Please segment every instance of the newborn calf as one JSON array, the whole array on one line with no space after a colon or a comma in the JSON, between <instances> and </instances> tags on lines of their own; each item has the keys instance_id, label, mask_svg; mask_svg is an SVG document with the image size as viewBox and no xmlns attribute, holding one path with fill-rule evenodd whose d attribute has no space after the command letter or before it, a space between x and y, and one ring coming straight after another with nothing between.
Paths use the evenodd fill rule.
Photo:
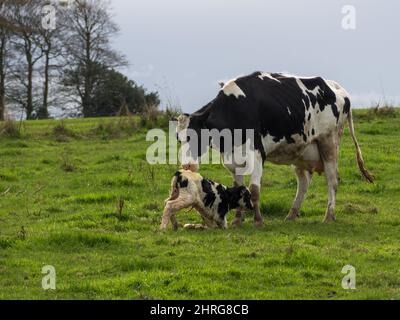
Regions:
<instances>
[{"instance_id":1,"label":"newborn calf","mask_svg":"<svg viewBox=\"0 0 400 320\"><path fill-rule=\"evenodd\" d=\"M236 208L253 210L250 191L243 186L228 188L223 185L204 178L198 173L188 170L180 170L175 175L171 183L171 195L166 201L160 229L165 230L170 219L174 230L177 230L178 226L175 214L182 209L191 207L197 210L202 217L205 225L185 225L185 228L201 227L210 228L218 227L223 228L227 227L226 215L229 210Z\"/></svg>"}]
</instances>

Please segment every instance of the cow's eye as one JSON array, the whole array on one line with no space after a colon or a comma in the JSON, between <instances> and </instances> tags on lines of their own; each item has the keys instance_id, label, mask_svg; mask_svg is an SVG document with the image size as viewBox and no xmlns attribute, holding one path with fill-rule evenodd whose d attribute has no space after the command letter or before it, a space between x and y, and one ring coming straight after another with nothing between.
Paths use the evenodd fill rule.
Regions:
<instances>
[{"instance_id":1,"label":"cow's eye","mask_svg":"<svg viewBox=\"0 0 400 320\"><path fill-rule=\"evenodd\" d=\"M190 142L190 136L187 136L187 142Z\"/></svg>"}]
</instances>

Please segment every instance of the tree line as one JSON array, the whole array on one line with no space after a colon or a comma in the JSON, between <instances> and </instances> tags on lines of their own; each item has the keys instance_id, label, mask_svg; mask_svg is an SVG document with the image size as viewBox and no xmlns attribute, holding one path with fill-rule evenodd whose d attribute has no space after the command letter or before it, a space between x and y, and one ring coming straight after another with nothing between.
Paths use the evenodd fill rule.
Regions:
<instances>
[{"instance_id":1,"label":"tree line","mask_svg":"<svg viewBox=\"0 0 400 320\"><path fill-rule=\"evenodd\" d=\"M158 92L149 92L122 74L117 70L128 65L126 58L112 47L111 41L119 31L118 25L113 21L108 1L102 0L45 1L41 0L0 0L0 121L6 116L6 110L15 112L20 110L27 119L45 119L49 117L50 108L55 108L58 114L87 117L108 116L130 113L139 113L150 107L157 107L160 102Z\"/></svg>"}]
</instances>

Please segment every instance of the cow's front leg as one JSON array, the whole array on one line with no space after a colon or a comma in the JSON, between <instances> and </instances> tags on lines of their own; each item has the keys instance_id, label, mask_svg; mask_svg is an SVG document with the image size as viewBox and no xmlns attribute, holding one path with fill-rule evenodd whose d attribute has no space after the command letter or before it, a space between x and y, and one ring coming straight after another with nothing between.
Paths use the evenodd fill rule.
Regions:
<instances>
[{"instance_id":1,"label":"cow's front leg","mask_svg":"<svg viewBox=\"0 0 400 320\"><path fill-rule=\"evenodd\" d=\"M260 152L257 152L255 156L254 163L254 167L253 171L251 175L250 184L251 199L255 210L254 221L254 225L257 227L262 226L264 222L260 210L260 194L261 182L263 170L263 163L262 158Z\"/></svg>"}]
</instances>

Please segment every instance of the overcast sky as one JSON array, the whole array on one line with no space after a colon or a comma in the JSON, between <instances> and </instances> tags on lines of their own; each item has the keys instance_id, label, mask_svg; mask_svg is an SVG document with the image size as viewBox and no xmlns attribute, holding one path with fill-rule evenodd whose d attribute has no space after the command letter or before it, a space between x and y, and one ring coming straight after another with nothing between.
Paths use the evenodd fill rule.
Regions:
<instances>
[{"instance_id":1,"label":"overcast sky","mask_svg":"<svg viewBox=\"0 0 400 320\"><path fill-rule=\"evenodd\" d=\"M121 29L120 35L115 41L116 48L126 55L131 65L124 73L147 88L159 91L165 105L167 99L173 103L179 103L186 112L195 111L215 97L219 88L218 81L257 71L284 72L308 76L317 75L340 82L350 93L356 106L368 106L383 97L390 102L400 104L400 1L396 0L342 0L132 0L111 0L116 21ZM350 4L356 8L356 28L348 30L342 29L342 7Z\"/></svg>"}]
</instances>

